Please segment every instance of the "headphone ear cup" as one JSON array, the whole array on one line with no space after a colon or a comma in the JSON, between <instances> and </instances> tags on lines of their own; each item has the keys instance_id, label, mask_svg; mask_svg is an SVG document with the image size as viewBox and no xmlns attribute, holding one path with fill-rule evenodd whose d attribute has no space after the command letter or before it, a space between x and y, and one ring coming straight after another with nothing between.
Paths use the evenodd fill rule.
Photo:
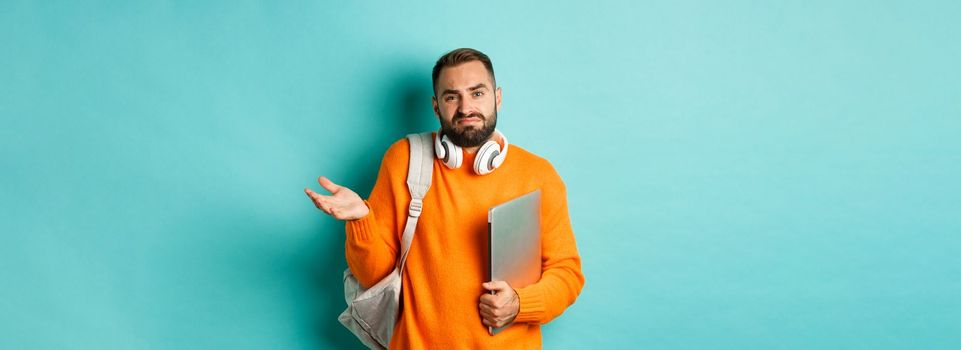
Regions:
<instances>
[{"instance_id":1,"label":"headphone ear cup","mask_svg":"<svg viewBox=\"0 0 961 350\"><path fill-rule=\"evenodd\" d=\"M450 141L448 137L445 135L442 136L440 144L443 149L442 151L445 155L442 159L443 162L448 168L455 169L459 168L462 164L463 155L461 148Z\"/></svg>"},{"instance_id":2,"label":"headphone ear cup","mask_svg":"<svg viewBox=\"0 0 961 350\"><path fill-rule=\"evenodd\" d=\"M493 166L494 158L500 153L498 149L499 145L494 141L488 141L480 148L474 163L474 172L479 175L485 175L491 173L495 167Z\"/></svg>"},{"instance_id":3,"label":"headphone ear cup","mask_svg":"<svg viewBox=\"0 0 961 350\"><path fill-rule=\"evenodd\" d=\"M451 168L456 169L462 167L463 157L463 153L461 148L451 142L451 143L446 144L450 146L449 150L450 156L449 155L450 160L449 161Z\"/></svg>"},{"instance_id":4,"label":"headphone ear cup","mask_svg":"<svg viewBox=\"0 0 961 350\"><path fill-rule=\"evenodd\" d=\"M498 130L497 132L501 137L503 141L503 147L499 147L496 155L492 159L491 165L493 169L499 168L503 163L507 156L509 149L509 143L506 136Z\"/></svg>"},{"instance_id":5,"label":"headphone ear cup","mask_svg":"<svg viewBox=\"0 0 961 350\"><path fill-rule=\"evenodd\" d=\"M443 145L441 140L442 136L439 132L434 139L434 146L435 154L438 159L444 160L447 155L447 149Z\"/></svg>"}]
</instances>

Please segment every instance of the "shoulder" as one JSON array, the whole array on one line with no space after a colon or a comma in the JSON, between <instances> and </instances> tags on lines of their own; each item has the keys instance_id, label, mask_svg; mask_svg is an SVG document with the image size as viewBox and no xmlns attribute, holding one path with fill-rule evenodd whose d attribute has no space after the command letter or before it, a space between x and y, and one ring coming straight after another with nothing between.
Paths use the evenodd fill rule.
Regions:
<instances>
[{"instance_id":1,"label":"shoulder","mask_svg":"<svg viewBox=\"0 0 961 350\"><path fill-rule=\"evenodd\" d=\"M385 158L408 158L410 155L410 141L406 135L398 139L393 142L388 148L385 155ZM433 138L434 132L431 133L432 138L430 142L424 146L433 149Z\"/></svg>"},{"instance_id":2,"label":"shoulder","mask_svg":"<svg viewBox=\"0 0 961 350\"><path fill-rule=\"evenodd\" d=\"M554 166L549 160L522 147L511 144L508 155L508 159L524 172L541 180L546 185L553 185L564 186L562 179Z\"/></svg>"},{"instance_id":3,"label":"shoulder","mask_svg":"<svg viewBox=\"0 0 961 350\"><path fill-rule=\"evenodd\" d=\"M406 176L406 174L410 160L410 152L411 148L410 141L406 135L396 140L389 146L384 155L382 161L383 166L389 170L397 169ZM423 146L430 148L432 155L434 146L432 142Z\"/></svg>"},{"instance_id":4,"label":"shoulder","mask_svg":"<svg viewBox=\"0 0 961 350\"><path fill-rule=\"evenodd\" d=\"M532 170L543 171L553 171L553 166L547 159L528 150L520 146L511 143L508 153L508 159L515 160L517 164Z\"/></svg>"},{"instance_id":5,"label":"shoulder","mask_svg":"<svg viewBox=\"0 0 961 350\"><path fill-rule=\"evenodd\" d=\"M406 176L409 163L409 153L410 147L409 142L406 137L395 140L385 151L381 160L381 176L386 176L392 178L403 176Z\"/></svg>"},{"instance_id":6,"label":"shoulder","mask_svg":"<svg viewBox=\"0 0 961 350\"><path fill-rule=\"evenodd\" d=\"M388 148L384 155L385 161L389 159L393 160L400 158L405 158L409 157L409 153L410 147L409 140L405 137L403 137L394 141Z\"/></svg>"}]
</instances>

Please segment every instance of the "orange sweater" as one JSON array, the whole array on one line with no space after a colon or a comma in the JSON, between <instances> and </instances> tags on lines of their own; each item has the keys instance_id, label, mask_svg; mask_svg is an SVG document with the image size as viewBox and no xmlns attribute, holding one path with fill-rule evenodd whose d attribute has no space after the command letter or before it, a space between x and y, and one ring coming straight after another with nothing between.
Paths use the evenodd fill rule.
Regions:
<instances>
[{"instance_id":1,"label":"orange sweater","mask_svg":"<svg viewBox=\"0 0 961 350\"><path fill-rule=\"evenodd\" d=\"M558 316L575 301L585 282L569 218L565 186L550 162L512 144L502 167L484 176L474 174L472 168L475 155L464 153L463 167L451 170L435 157L431 187L424 199L424 208L418 223L402 279L402 311L391 340L390 349L478 349L482 348L529 349L541 347L540 326ZM542 276L539 282L522 288L514 287L519 297L520 309L512 325L495 336L489 335L479 313L478 305L487 271L484 265L486 249L488 208L537 189L542 189ZM410 199L406 181L409 158L409 141L405 138L394 143L385 154L373 189L367 202L371 212L366 216L346 223L346 260L352 272L364 287L370 287L391 272L398 256Z\"/></svg>"}]
</instances>

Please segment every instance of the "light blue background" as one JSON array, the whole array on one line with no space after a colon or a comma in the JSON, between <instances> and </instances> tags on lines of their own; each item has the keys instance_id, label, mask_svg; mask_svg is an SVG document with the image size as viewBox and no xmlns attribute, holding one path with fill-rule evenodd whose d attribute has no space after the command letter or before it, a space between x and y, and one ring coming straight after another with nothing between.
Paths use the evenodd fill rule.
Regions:
<instances>
[{"instance_id":1,"label":"light blue background","mask_svg":"<svg viewBox=\"0 0 961 350\"><path fill-rule=\"evenodd\" d=\"M429 106L431 65L445 50L473 46L491 55L504 95L499 127L516 143L551 160L568 186L571 216L588 281L577 303L543 329L548 349L956 349L961 347L961 12L961 2L713 1L515 3L511 2L231 2L0 1L0 349L310 349L359 348L359 343L334 320L342 309L343 225L317 211L301 191L323 174L367 196L385 147L407 133L438 127Z\"/></svg>"}]
</instances>

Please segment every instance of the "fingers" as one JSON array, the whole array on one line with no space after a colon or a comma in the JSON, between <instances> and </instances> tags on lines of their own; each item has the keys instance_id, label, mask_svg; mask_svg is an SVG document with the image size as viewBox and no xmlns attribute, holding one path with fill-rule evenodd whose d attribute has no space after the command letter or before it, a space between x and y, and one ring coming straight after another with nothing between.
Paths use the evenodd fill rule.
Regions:
<instances>
[{"instance_id":1,"label":"fingers","mask_svg":"<svg viewBox=\"0 0 961 350\"><path fill-rule=\"evenodd\" d=\"M310 198L318 209L319 209L332 216L332 206L327 200L325 196L320 195L313 191L308 188L304 191Z\"/></svg>"},{"instance_id":2,"label":"fingers","mask_svg":"<svg viewBox=\"0 0 961 350\"><path fill-rule=\"evenodd\" d=\"M479 303L479 305L478 306L480 311L485 312L491 312L497 308L487 303Z\"/></svg>"},{"instance_id":3,"label":"fingers","mask_svg":"<svg viewBox=\"0 0 961 350\"><path fill-rule=\"evenodd\" d=\"M494 313L490 310L483 309L479 312L482 318L483 319L492 320L496 317Z\"/></svg>"},{"instance_id":4,"label":"fingers","mask_svg":"<svg viewBox=\"0 0 961 350\"><path fill-rule=\"evenodd\" d=\"M493 291L497 294L483 294L480 299L480 303L490 305L496 308L500 308L506 305L510 300L513 295L513 290L507 282L503 281L492 281L483 283L482 287L489 291Z\"/></svg>"},{"instance_id":5,"label":"fingers","mask_svg":"<svg viewBox=\"0 0 961 350\"><path fill-rule=\"evenodd\" d=\"M325 202L324 196L321 195L315 192L308 188L305 188L305 192L312 201L314 201L319 207L319 204Z\"/></svg>"},{"instance_id":6,"label":"fingers","mask_svg":"<svg viewBox=\"0 0 961 350\"><path fill-rule=\"evenodd\" d=\"M497 294L484 293L479 297L478 310L484 325L491 327L502 327L510 323L516 315L517 311L515 307L511 306L514 301L516 294L507 282L503 281L492 281L481 284L484 289L495 292Z\"/></svg>"},{"instance_id":7,"label":"fingers","mask_svg":"<svg viewBox=\"0 0 961 350\"><path fill-rule=\"evenodd\" d=\"M485 326L496 327L500 327L507 324L508 316L508 312L504 309L497 309L485 304L479 304L479 313L481 317L482 322Z\"/></svg>"},{"instance_id":8,"label":"fingers","mask_svg":"<svg viewBox=\"0 0 961 350\"><path fill-rule=\"evenodd\" d=\"M484 300L479 303L480 305L484 305L492 309L497 309L504 308L507 304L507 300L505 300L501 298L492 298L494 299L490 299Z\"/></svg>"},{"instance_id":9,"label":"fingers","mask_svg":"<svg viewBox=\"0 0 961 350\"><path fill-rule=\"evenodd\" d=\"M334 183L327 178L321 175L318 179L318 183L325 189L331 193L334 193L338 191L338 190L342 187Z\"/></svg>"},{"instance_id":10,"label":"fingers","mask_svg":"<svg viewBox=\"0 0 961 350\"><path fill-rule=\"evenodd\" d=\"M313 200L318 201L322 200L322 198L323 196L315 192L308 188L305 188L305 193Z\"/></svg>"},{"instance_id":11,"label":"fingers","mask_svg":"<svg viewBox=\"0 0 961 350\"><path fill-rule=\"evenodd\" d=\"M482 321L489 325L496 322L498 318L498 316L493 312L489 310L480 310L480 314Z\"/></svg>"},{"instance_id":12,"label":"fingers","mask_svg":"<svg viewBox=\"0 0 961 350\"><path fill-rule=\"evenodd\" d=\"M494 308L499 307L499 297L498 299L496 295L487 294L483 294L480 298L479 300L479 304L484 305L486 305Z\"/></svg>"},{"instance_id":13,"label":"fingers","mask_svg":"<svg viewBox=\"0 0 961 350\"><path fill-rule=\"evenodd\" d=\"M497 319L504 318L510 314L507 308L496 308L486 305L479 305L478 309L481 316L486 317L492 319Z\"/></svg>"},{"instance_id":14,"label":"fingers","mask_svg":"<svg viewBox=\"0 0 961 350\"><path fill-rule=\"evenodd\" d=\"M487 326L496 327L502 327L508 323L508 318L503 316L495 316L490 314L486 314L482 313L481 315L482 323Z\"/></svg>"},{"instance_id":15,"label":"fingers","mask_svg":"<svg viewBox=\"0 0 961 350\"><path fill-rule=\"evenodd\" d=\"M498 317L503 316L507 314L507 309L503 307L507 305L507 301L490 294L486 294L481 297L479 304L477 302L477 309L480 310L481 314L487 314L493 317Z\"/></svg>"}]
</instances>

